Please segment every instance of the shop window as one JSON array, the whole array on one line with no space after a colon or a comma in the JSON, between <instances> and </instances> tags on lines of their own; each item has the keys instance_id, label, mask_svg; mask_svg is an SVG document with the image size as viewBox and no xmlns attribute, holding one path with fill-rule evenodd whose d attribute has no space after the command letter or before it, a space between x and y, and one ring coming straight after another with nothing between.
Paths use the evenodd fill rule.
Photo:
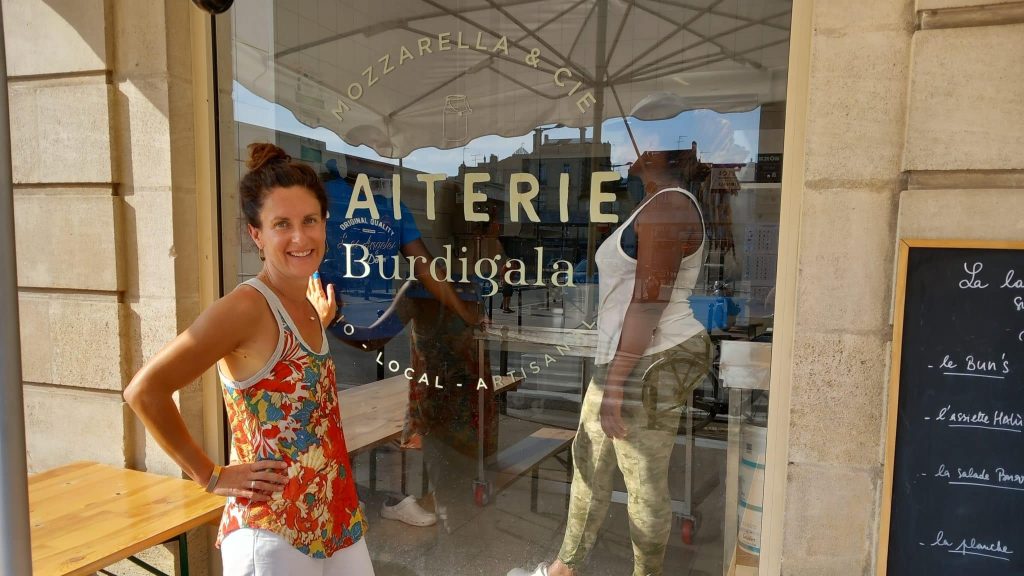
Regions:
<instances>
[{"instance_id":1,"label":"shop window","mask_svg":"<svg viewBox=\"0 0 1024 576\"><path fill-rule=\"evenodd\" d=\"M220 59L232 68L233 149L238 159L251 141L274 141L321 171L329 197L328 252L320 276L336 286L346 319L329 334L348 439L361 443L352 453L361 500L374 512L368 547L375 562L406 574L501 574L562 556L592 574L624 574L635 569L668 574L741 574L759 564L768 389L778 244L790 2L526 1L473 5L462 2L236 2ZM595 449L606 439L600 392L617 385L608 368L615 363L629 364L618 409L628 434L613 451ZM257 273L262 264L245 237L233 246L239 266L228 287ZM369 197L377 214L346 214L352 200ZM623 323L653 335L647 342L624 341ZM570 499L574 475L578 486L598 486L601 493ZM482 328L465 325L467 308L489 320ZM422 248L431 257L425 271L408 260ZM421 499L411 513L397 506L406 495ZM413 526L417 518L437 521L431 527ZM645 551L635 556L630 531ZM350 259L365 252L365 266Z\"/></svg>"}]
</instances>

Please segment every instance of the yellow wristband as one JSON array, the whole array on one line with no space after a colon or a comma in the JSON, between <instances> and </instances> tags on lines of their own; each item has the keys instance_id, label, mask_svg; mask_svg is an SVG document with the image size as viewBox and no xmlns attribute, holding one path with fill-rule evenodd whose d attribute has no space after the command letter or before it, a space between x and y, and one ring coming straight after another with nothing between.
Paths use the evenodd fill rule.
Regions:
<instances>
[{"instance_id":1,"label":"yellow wristband","mask_svg":"<svg viewBox=\"0 0 1024 576\"><path fill-rule=\"evenodd\" d=\"M206 486L205 491L212 494L219 480L220 475L222 470L222 466L215 464L213 470Z\"/></svg>"}]
</instances>

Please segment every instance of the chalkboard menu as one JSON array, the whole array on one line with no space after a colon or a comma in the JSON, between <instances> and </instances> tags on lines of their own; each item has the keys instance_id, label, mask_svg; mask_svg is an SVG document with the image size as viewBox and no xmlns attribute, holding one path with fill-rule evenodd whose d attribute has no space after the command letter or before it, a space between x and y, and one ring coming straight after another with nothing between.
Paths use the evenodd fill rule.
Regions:
<instances>
[{"instance_id":1,"label":"chalkboard menu","mask_svg":"<svg viewBox=\"0 0 1024 576\"><path fill-rule=\"evenodd\" d=\"M993 576L1024 576L1024 244L938 241L902 241L894 322L893 366L889 400L889 421L883 515L878 573L890 576L948 575Z\"/></svg>"}]
</instances>

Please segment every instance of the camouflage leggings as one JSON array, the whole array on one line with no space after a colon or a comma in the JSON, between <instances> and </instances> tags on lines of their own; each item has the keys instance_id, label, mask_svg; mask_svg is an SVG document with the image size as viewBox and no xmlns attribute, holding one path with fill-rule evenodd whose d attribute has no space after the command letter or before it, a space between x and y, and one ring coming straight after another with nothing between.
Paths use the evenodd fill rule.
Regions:
<instances>
[{"instance_id":1,"label":"camouflage leggings","mask_svg":"<svg viewBox=\"0 0 1024 576\"><path fill-rule=\"evenodd\" d=\"M660 576L672 519L668 481L669 463L683 405L693 387L701 381L709 368L711 344L704 332L668 350L642 359L626 381L622 415L628 434L622 439L610 439L601 428L600 411L607 365L598 366L584 399L579 428L573 444L574 471L566 532L557 558L572 568L579 569L593 546L609 507L616 465L621 470L628 494L627 506L634 557L634 576Z\"/></svg>"}]
</instances>

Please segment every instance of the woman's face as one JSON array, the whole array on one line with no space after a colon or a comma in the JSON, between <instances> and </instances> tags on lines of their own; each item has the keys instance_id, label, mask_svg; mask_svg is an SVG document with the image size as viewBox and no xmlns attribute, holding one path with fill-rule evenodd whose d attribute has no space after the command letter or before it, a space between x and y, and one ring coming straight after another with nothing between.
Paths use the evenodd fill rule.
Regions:
<instances>
[{"instance_id":1,"label":"woman's face","mask_svg":"<svg viewBox=\"0 0 1024 576\"><path fill-rule=\"evenodd\" d=\"M265 199L260 214L261 228L249 227L249 232L257 246L263 249L266 265L287 276L305 279L318 269L324 256L326 235L325 221L321 214L321 206L313 192L302 186L272 189Z\"/></svg>"}]
</instances>

